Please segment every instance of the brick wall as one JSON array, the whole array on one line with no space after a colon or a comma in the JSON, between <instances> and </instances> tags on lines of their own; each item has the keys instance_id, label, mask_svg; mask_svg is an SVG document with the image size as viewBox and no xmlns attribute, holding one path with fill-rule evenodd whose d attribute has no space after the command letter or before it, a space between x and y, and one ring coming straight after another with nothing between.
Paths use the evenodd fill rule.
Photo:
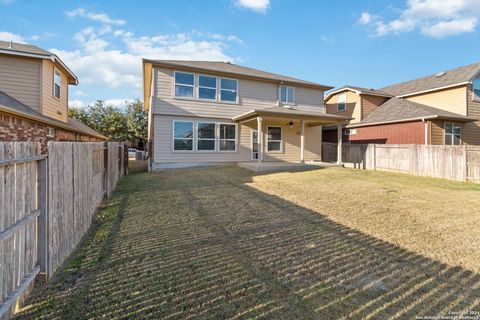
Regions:
<instances>
[{"instance_id":1,"label":"brick wall","mask_svg":"<svg viewBox=\"0 0 480 320\"><path fill-rule=\"evenodd\" d=\"M391 144L425 144L425 124L419 120L415 122L401 123L356 128L357 134L348 136L348 140L353 143L375 143L382 144L380 143Z\"/></svg>"},{"instance_id":2,"label":"brick wall","mask_svg":"<svg viewBox=\"0 0 480 320\"><path fill-rule=\"evenodd\" d=\"M42 149L42 153L47 153L47 141L103 141L97 138L54 127L55 129L55 134L53 137L47 136L48 126L41 123L38 123L27 119L6 114L0 113L0 141L37 141L41 143Z\"/></svg>"},{"instance_id":3,"label":"brick wall","mask_svg":"<svg viewBox=\"0 0 480 320\"><path fill-rule=\"evenodd\" d=\"M362 127L356 128L356 134L347 136L343 135L343 142L360 143L394 144L424 144L425 134L425 124L419 120L415 122L401 123L382 125L378 125L367 127ZM335 129L323 131L323 142L337 143L337 130Z\"/></svg>"}]
</instances>

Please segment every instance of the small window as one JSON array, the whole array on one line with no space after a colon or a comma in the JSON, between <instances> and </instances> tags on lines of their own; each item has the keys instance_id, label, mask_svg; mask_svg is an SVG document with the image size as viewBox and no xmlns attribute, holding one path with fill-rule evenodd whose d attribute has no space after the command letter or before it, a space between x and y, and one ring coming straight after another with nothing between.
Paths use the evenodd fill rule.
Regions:
<instances>
[{"instance_id":1,"label":"small window","mask_svg":"<svg viewBox=\"0 0 480 320\"><path fill-rule=\"evenodd\" d=\"M280 102L283 104L294 104L294 88L292 87L280 86Z\"/></svg>"},{"instance_id":2,"label":"small window","mask_svg":"<svg viewBox=\"0 0 480 320\"><path fill-rule=\"evenodd\" d=\"M194 88L194 74L188 73L179 72L175 72L175 95L176 97L180 97L193 98Z\"/></svg>"},{"instance_id":3,"label":"small window","mask_svg":"<svg viewBox=\"0 0 480 320\"><path fill-rule=\"evenodd\" d=\"M237 100L237 85L238 85L237 81L238 80L221 78L220 83L220 100L223 101L236 102Z\"/></svg>"},{"instance_id":4,"label":"small window","mask_svg":"<svg viewBox=\"0 0 480 320\"><path fill-rule=\"evenodd\" d=\"M480 78L475 78L473 81L473 88L474 100L480 100Z\"/></svg>"},{"instance_id":5,"label":"small window","mask_svg":"<svg viewBox=\"0 0 480 320\"><path fill-rule=\"evenodd\" d=\"M343 93L338 94L337 99L337 110L338 112L342 112L346 110L346 94L345 92Z\"/></svg>"},{"instance_id":6,"label":"small window","mask_svg":"<svg viewBox=\"0 0 480 320\"><path fill-rule=\"evenodd\" d=\"M267 130L267 151L270 152L281 152L282 150L282 140L281 127L268 127Z\"/></svg>"},{"instance_id":7,"label":"small window","mask_svg":"<svg viewBox=\"0 0 480 320\"><path fill-rule=\"evenodd\" d=\"M232 124L220 124L219 127L219 150L222 151L236 151L236 125Z\"/></svg>"},{"instance_id":8,"label":"small window","mask_svg":"<svg viewBox=\"0 0 480 320\"><path fill-rule=\"evenodd\" d=\"M54 91L53 93L56 98L60 99L61 83L61 75L59 71L57 70L55 70L54 73Z\"/></svg>"},{"instance_id":9,"label":"small window","mask_svg":"<svg viewBox=\"0 0 480 320\"><path fill-rule=\"evenodd\" d=\"M217 77L199 75L198 90L198 95L199 99L214 100L216 100L217 82Z\"/></svg>"},{"instance_id":10,"label":"small window","mask_svg":"<svg viewBox=\"0 0 480 320\"><path fill-rule=\"evenodd\" d=\"M200 151L215 151L216 147L215 142L216 142L215 135L215 123L205 123L199 122L197 125L197 150Z\"/></svg>"},{"instance_id":11,"label":"small window","mask_svg":"<svg viewBox=\"0 0 480 320\"><path fill-rule=\"evenodd\" d=\"M346 129L345 131L345 135L347 136L352 135L356 135L357 133L357 129Z\"/></svg>"},{"instance_id":12,"label":"small window","mask_svg":"<svg viewBox=\"0 0 480 320\"><path fill-rule=\"evenodd\" d=\"M445 145L460 145L461 143L461 128L460 124L452 123L445 123Z\"/></svg>"},{"instance_id":13,"label":"small window","mask_svg":"<svg viewBox=\"0 0 480 320\"><path fill-rule=\"evenodd\" d=\"M193 122L179 121L174 121L174 151L193 151Z\"/></svg>"},{"instance_id":14,"label":"small window","mask_svg":"<svg viewBox=\"0 0 480 320\"><path fill-rule=\"evenodd\" d=\"M51 127L47 127L47 137L55 137L56 130L54 129L56 128Z\"/></svg>"}]
</instances>

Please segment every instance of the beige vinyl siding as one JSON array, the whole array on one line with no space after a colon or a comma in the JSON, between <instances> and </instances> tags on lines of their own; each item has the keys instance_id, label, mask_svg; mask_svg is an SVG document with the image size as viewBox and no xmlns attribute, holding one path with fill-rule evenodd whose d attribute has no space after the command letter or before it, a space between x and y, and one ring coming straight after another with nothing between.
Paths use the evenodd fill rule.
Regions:
<instances>
[{"instance_id":1,"label":"beige vinyl siding","mask_svg":"<svg viewBox=\"0 0 480 320\"><path fill-rule=\"evenodd\" d=\"M293 128L291 128L287 125L283 125L279 123L271 122L265 122L263 130L265 134L265 150L264 161L271 161L298 162L300 161L300 124L296 122ZM308 127L306 124L305 129L305 160L320 160L321 156L321 127ZM282 126L282 152L267 152L267 137L266 135L268 126Z\"/></svg>"},{"instance_id":2,"label":"beige vinyl siding","mask_svg":"<svg viewBox=\"0 0 480 320\"><path fill-rule=\"evenodd\" d=\"M153 115L153 120L154 136L153 140L154 158L154 166L158 164L181 163L229 163L251 161L252 156L251 151L251 131L257 129L253 122L250 126L238 124L237 135L237 152L223 152L173 151L173 120L212 122L228 122L223 119L213 118L208 119L193 117L183 117L164 115ZM265 154L264 155L264 161L275 161L300 162L300 128L299 123L295 123L293 129L281 122L270 122L264 121L263 125ZM305 160L319 160L321 156L321 127L311 127L305 126ZM268 126L282 126L282 152L267 152L267 139L266 132Z\"/></svg>"},{"instance_id":3,"label":"beige vinyl siding","mask_svg":"<svg viewBox=\"0 0 480 320\"><path fill-rule=\"evenodd\" d=\"M444 122L442 121L430 121L430 144L435 145L443 145L444 143Z\"/></svg>"},{"instance_id":4,"label":"beige vinyl siding","mask_svg":"<svg viewBox=\"0 0 480 320\"><path fill-rule=\"evenodd\" d=\"M227 103L196 100L178 98L174 98L174 86L173 69L161 68L156 67L153 72L154 76L153 105L153 113L159 114L189 116L217 118L231 118L254 109L260 109L278 106L278 84L262 81L256 81L238 78L238 103ZM322 111L323 101L323 91L318 90L295 87L295 96L296 104L295 108L300 109Z\"/></svg>"},{"instance_id":5,"label":"beige vinyl siding","mask_svg":"<svg viewBox=\"0 0 480 320\"><path fill-rule=\"evenodd\" d=\"M40 79L41 61L37 59L31 59L14 57L9 55L0 55L0 90L11 96L26 105L38 111L40 110Z\"/></svg>"},{"instance_id":6,"label":"beige vinyl siding","mask_svg":"<svg viewBox=\"0 0 480 320\"><path fill-rule=\"evenodd\" d=\"M332 96L326 101L326 110L327 114L339 115L353 118L349 123L353 124L361 121L361 111L360 96L354 92L350 91L346 91L346 111L337 112L337 101L339 93Z\"/></svg>"},{"instance_id":7,"label":"beige vinyl siding","mask_svg":"<svg viewBox=\"0 0 480 320\"><path fill-rule=\"evenodd\" d=\"M251 140L250 135L250 128L238 124L237 133L237 152L217 152L207 151L203 152L197 151L173 151L173 120L212 122L229 122L224 119L213 118L209 119L201 119L193 117L184 117L157 115L153 115L154 126L153 124L154 132L153 144L154 152L154 163L194 163L225 162L250 161L251 158L250 147Z\"/></svg>"},{"instance_id":8,"label":"beige vinyl siding","mask_svg":"<svg viewBox=\"0 0 480 320\"><path fill-rule=\"evenodd\" d=\"M61 86L60 99L54 97L53 93L54 73L55 66L51 61L47 60L43 60L43 64L42 75L43 79L42 102L42 113L46 116L65 122L67 122L68 98L68 82L67 75L60 70L56 69L61 73Z\"/></svg>"},{"instance_id":9,"label":"beige vinyl siding","mask_svg":"<svg viewBox=\"0 0 480 320\"><path fill-rule=\"evenodd\" d=\"M388 100L388 98L376 96L368 95L363 95L361 96L362 102L362 119L363 119L371 112L377 107L382 104Z\"/></svg>"},{"instance_id":10,"label":"beige vinyl siding","mask_svg":"<svg viewBox=\"0 0 480 320\"><path fill-rule=\"evenodd\" d=\"M467 115L466 86L463 86L455 88L447 89L423 94L410 97L405 97L406 100L408 100L419 103L434 107L462 115Z\"/></svg>"},{"instance_id":11,"label":"beige vinyl siding","mask_svg":"<svg viewBox=\"0 0 480 320\"><path fill-rule=\"evenodd\" d=\"M473 95L472 86L468 84L468 93L467 97L468 111L468 116L479 120L474 122L465 123L462 128L462 139L463 143L470 145L480 145L480 105L480 101L475 101Z\"/></svg>"}]
</instances>

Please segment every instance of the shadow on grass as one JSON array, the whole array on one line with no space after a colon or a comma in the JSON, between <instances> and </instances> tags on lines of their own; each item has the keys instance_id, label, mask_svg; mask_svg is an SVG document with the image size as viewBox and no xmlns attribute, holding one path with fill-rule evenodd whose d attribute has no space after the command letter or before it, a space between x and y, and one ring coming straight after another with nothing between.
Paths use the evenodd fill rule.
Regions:
<instances>
[{"instance_id":1,"label":"shadow on grass","mask_svg":"<svg viewBox=\"0 0 480 320\"><path fill-rule=\"evenodd\" d=\"M167 171L155 174L139 173L123 180L113 198L99 214L107 217L96 224L88 239L67 268L56 276L46 287L36 289L18 318L76 319L87 318L166 318L170 319L201 318L257 319L408 318L424 315L428 316L447 315L452 312L480 311L480 275L460 268L453 268L333 222L326 217L275 196L263 193L248 186L254 175L244 169L228 168Z\"/></svg>"}]
</instances>

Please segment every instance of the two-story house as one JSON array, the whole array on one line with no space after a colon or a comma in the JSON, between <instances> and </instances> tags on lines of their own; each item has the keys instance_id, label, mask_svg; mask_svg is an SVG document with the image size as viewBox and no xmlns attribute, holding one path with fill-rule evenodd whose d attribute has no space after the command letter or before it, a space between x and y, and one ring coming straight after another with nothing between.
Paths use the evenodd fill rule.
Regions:
<instances>
[{"instance_id":1,"label":"two-story house","mask_svg":"<svg viewBox=\"0 0 480 320\"><path fill-rule=\"evenodd\" d=\"M42 150L46 152L46 145L48 141L96 141L107 140L104 136L80 122L68 116L68 85L78 85L78 80L75 74L54 54L35 46L11 42L0 41L0 141L39 141L42 146Z\"/></svg>"},{"instance_id":2,"label":"two-story house","mask_svg":"<svg viewBox=\"0 0 480 320\"><path fill-rule=\"evenodd\" d=\"M405 82L388 86L377 90L350 86L346 86L330 92L325 98L326 111L330 114L351 116L353 120L344 128L343 140L355 143L421 144L446 145L457 145L461 144L474 145L480 145L480 63L476 63ZM337 142L337 135L336 128L326 128L323 137L326 142Z\"/></svg>"},{"instance_id":3,"label":"two-story house","mask_svg":"<svg viewBox=\"0 0 480 320\"><path fill-rule=\"evenodd\" d=\"M329 124L341 125L346 123L347 117L325 114L323 106L324 91L333 88L324 85L245 67L226 62L163 60L149 60L143 59L144 105L149 114L149 146L150 168L154 170L165 168L245 162L279 161L288 162L301 162L321 159L322 126Z\"/></svg>"}]
</instances>

